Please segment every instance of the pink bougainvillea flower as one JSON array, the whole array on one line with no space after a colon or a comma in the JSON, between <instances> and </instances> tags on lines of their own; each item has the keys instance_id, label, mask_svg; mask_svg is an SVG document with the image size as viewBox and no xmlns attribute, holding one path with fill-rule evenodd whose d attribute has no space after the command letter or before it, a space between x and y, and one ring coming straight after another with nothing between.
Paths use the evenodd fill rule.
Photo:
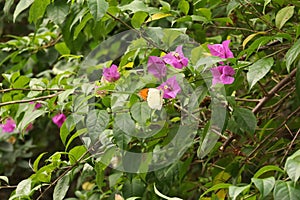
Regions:
<instances>
[{"instance_id":1,"label":"pink bougainvillea flower","mask_svg":"<svg viewBox=\"0 0 300 200\"><path fill-rule=\"evenodd\" d=\"M163 83L157 88L163 90L163 98L169 99L171 98L175 98L177 94L181 92L181 89L176 79L176 76L174 76L170 78L165 82Z\"/></svg>"},{"instance_id":2,"label":"pink bougainvillea flower","mask_svg":"<svg viewBox=\"0 0 300 200\"><path fill-rule=\"evenodd\" d=\"M52 118L53 123L55 124L60 128L66 119L66 116L62 113L60 113L56 115Z\"/></svg>"},{"instance_id":3,"label":"pink bougainvillea flower","mask_svg":"<svg viewBox=\"0 0 300 200\"><path fill-rule=\"evenodd\" d=\"M176 68L178 69L182 69L184 67L188 65L188 58L185 57L182 50L182 46L181 45L176 48L175 52L171 52L162 57L164 62L171 65Z\"/></svg>"},{"instance_id":4,"label":"pink bougainvillea flower","mask_svg":"<svg viewBox=\"0 0 300 200\"><path fill-rule=\"evenodd\" d=\"M42 107L42 104L40 103L36 103L32 101L28 103L33 104L35 103L35 109L38 109Z\"/></svg>"},{"instance_id":5,"label":"pink bougainvillea flower","mask_svg":"<svg viewBox=\"0 0 300 200\"><path fill-rule=\"evenodd\" d=\"M2 129L3 134L4 133L9 133L13 132L16 127L16 123L15 122L12 118L9 118L7 119L5 124L2 124L0 125Z\"/></svg>"},{"instance_id":6,"label":"pink bougainvillea flower","mask_svg":"<svg viewBox=\"0 0 300 200\"><path fill-rule=\"evenodd\" d=\"M163 61L160 57L154 56L150 56L148 60L148 65L147 63L148 71L148 72L152 74L159 79L166 76L166 73L167 69L164 62Z\"/></svg>"},{"instance_id":7,"label":"pink bougainvillea flower","mask_svg":"<svg viewBox=\"0 0 300 200\"><path fill-rule=\"evenodd\" d=\"M234 69L230 66L224 65L226 66L220 66L212 68L209 70L211 71L213 76L212 85L214 85L218 83L227 84L232 84L234 80L233 76L235 73Z\"/></svg>"},{"instance_id":8,"label":"pink bougainvillea flower","mask_svg":"<svg viewBox=\"0 0 300 200\"><path fill-rule=\"evenodd\" d=\"M118 67L114 64L112 65L110 65L112 66L108 68L104 68L103 71L103 76L108 82L112 82L117 81L120 77L120 73L118 71Z\"/></svg>"},{"instance_id":9,"label":"pink bougainvillea flower","mask_svg":"<svg viewBox=\"0 0 300 200\"><path fill-rule=\"evenodd\" d=\"M207 45L209 50L210 50L210 53L214 56L215 56L226 59L228 58L232 58L234 57L233 54L229 48L229 46L230 40L226 40L221 43L223 44L215 44L211 45L209 44Z\"/></svg>"}]
</instances>

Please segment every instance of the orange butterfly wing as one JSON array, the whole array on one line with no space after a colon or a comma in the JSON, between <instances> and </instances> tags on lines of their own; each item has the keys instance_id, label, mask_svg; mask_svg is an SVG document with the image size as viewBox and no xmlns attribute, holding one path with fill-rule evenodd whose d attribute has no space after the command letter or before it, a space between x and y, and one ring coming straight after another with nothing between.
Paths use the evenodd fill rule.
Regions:
<instances>
[{"instance_id":1,"label":"orange butterfly wing","mask_svg":"<svg viewBox=\"0 0 300 200\"><path fill-rule=\"evenodd\" d=\"M139 91L139 95L143 100L147 100L147 99L149 88L145 88Z\"/></svg>"}]
</instances>

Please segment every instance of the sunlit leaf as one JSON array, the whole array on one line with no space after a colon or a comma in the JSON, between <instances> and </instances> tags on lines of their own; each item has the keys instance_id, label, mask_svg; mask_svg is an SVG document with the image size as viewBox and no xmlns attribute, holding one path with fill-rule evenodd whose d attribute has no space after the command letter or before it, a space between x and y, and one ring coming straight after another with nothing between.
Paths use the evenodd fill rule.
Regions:
<instances>
[{"instance_id":1,"label":"sunlit leaf","mask_svg":"<svg viewBox=\"0 0 300 200\"><path fill-rule=\"evenodd\" d=\"M108 2L104 0L88 0L88 3L89 9L95 20L98 21L104 16L109 6Z\"/></svg>"},{"instance_id":2,"label":"sunlit leaf","mask_svg":"<svg viewBox=\"0 0 300 200\"><path fill-rule=\"evenodd\" d=\"M250 187L250 185L245 185L247 186L240 187L234 186L230 186L229 189L229 196L234 200L244 191L249 189Z\"/></svg>"},{"instance_id":3,"label":"sunlit leaf","mask_svg":"<svg viewBox=\"0 0 300 200\"><path fill-rule=\"evenodd\" d=\"M298 39L294 45L288 50L285 56L286 62L286 67L289 73L290 70L290 67L294 61L295 61L298 56L300 52L300 39Z\"/></svg>"},{"instance_id":4,"label":"sunlit leaf","mask_svg":"<svg viewBox=\"0 0 300 200\"><path fill-rule=\"evenodd\" d=\"M34 1L35 0L20 0L17 5L13 15L13 21L14 23L18 15L29 7Z\"/></svg>"},{"instance_id":5,"label":"sunlit leaf","mask_svg":"<svg viewBox=\"0 0 300 200\"><path fill-rule=\"evenodd\" d=\"M299 150L292 155L287 158L287 160L285 164L285 170L292 181L297 182L300 176L300 150Z\"/></svg>"},{"instance_id":6,"label":"sunlit leaf","mask_svg":"<svg viewBox=\"0 0 300 200\"><path fill-rule=\"evenodd\" d=\"M269 72L274 63L274 62L273 58L262 58L250 66L249 65L249 70L247 74L247 79L249 83L250 87L250 89L261 79Z\"/></svg>"},{"instance_id":7,"label":"sunlit leaf","mask_svg":"<svg viewBox=\"0 0 300 200\"><path fill-rule=\"evenodd\" d=\"M288 20L293 16L294 12L294 7L296 6L288 6L286 7L281 9L276 15L275 19L275 23L277 28L281 29Z\"/></svg>"},{"instance_id":8,"label":"sunlit leaf","mask_svg":"<svg viewBox=\"0 0 300 200\"><path fill-rule=\"evenodd\" d=\"M34 1L31 7L30 6L29 17L28 19L30 23L33 22L36 24L39 19L43 17L47 7L50 3L50 0L34 0Z\"/></svg>"},{"instance_id":9,"label":"sunlit leaf","mask_svg":"<svg viewBox=\"0 0 300 200\"><path fill-rule=\"evenodd\" d=\"M261 179L253 178L251 179L252 181L258 189L260 191L261 197L262 198L263 198L270 194L275 184L275 178L273 177L268 177L270 178Z\"/></svg>"},{"instance_id":10,"label":"sunlit leaf","mask_svg":"<svg viewBox=\"0 0 300 200\"><path fill-rule=\"evenodd\" d=\"M299 185L294 186L294 183L290 181L285 182L283 181L277 181L273 192L273 196L274 200L295 200L300 199L300 189Z\"/></svg>"},{"instance_id":11,"label":"sunlit leaf","mask_svg":"<svg viewBox=\"0 0 300 200\"><path fill-rule=\"evenodd\" d=\"M29 177L28 179L22 180L22 181L18 183L16 190L16 194L19 195L29 195L31 190L31 183L32 181Z\"/></svg>"},{"instance_id":12,"label":"sunlit leaf","mask_svg":"<svg viewBox=\"0 0 300 200\"><path fill-rule=\"evenodd\" d=\"M68 173L59 179L54 189L53 195L53 199L58 200L63 200L66 195L68 190L70 186L70 177L71 173L70 172Z\"/></svg>"},{"instance_id":13,"label":"sunlit leaf","mask_svg":"<svg viewBox=\"0 0 300 200\"><path fill-rule=\"evenodd\" d=\"M173 15L166 13L155 13L155 14L150 16L146 21L145 23L149 23L149 22L157 20L171 16Z\"/></svg>"},{"instance_id":14,"label":"sunlit leaf","mask_svg":"<svg viewBox=\"0 0 300 200\"><path fill-rule=\"evenodd\" d=\"M131 19L131 25L135 28L140 28L143 23L144 23L146 18L147 18L148 14L146 12L140 11L135 13L134 13L133 17Z\"/></svg>"}]
</instances>

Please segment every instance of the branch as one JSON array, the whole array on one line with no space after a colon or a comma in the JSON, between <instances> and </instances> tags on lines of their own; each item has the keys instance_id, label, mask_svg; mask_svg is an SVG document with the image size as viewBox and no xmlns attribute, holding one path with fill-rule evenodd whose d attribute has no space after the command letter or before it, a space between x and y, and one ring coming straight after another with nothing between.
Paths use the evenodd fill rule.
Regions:
<instances>
[{"instance_id":1,"label":"branch","mask_svg":"<svg viewBox=\"0 0 300 200\"><path fill-rule=\"evenodd\" d=\"M0 93L3 93L17 90L26 91L65 91L65 89L59 88L55 88L41 89L37 89L21 88L7 88L9 89L4 89L0 90Z\"/></svg>"},{"instance_id":2,"label":"branch","mask_svg":"<svg viewBox=\"0 0 300 200\"><path fill-rule=\"evenodd\" d=\"M42 100L49 99L53 97L57 96L63 92L64 91L59 91L61 92L58 92L54 94L49 95L35 98L29 99L18 100L6 102L0 103L0 107L13 104L28 103L33 101L37 101Z\"/></svg>"},{"instance_id":3,"label":"branch","mask_svg":"<svg viewBox=\"0 0 300 200\"><path fill-rule=\"evenodd\" d=\"M252 111L255 114L259 112L265 103L271 99L275 94L277 92L289 82L296 74L297 68L295 68L289 75L278 83L272 90L268 92L266 96L263 97Z\"/></svg>"}]
</instances>

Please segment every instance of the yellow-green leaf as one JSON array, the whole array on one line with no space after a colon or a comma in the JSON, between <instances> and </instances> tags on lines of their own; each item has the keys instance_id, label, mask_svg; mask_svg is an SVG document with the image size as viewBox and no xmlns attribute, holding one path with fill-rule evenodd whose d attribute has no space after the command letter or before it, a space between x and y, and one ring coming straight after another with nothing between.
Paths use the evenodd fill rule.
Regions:
<instances>
[{"instance_id":1,"label":"yellow-green leaf","mask_svg":"<svg viewBox=\"0 0 300 200\"><path fill-rule=\"evenodd\" d=\"M171 16L173 16L171 14L163 13L157 13L151 16L147 19L146 23L150 23L149 22L157 20Z\"/></svg>"},{"instance_id":2,"label":"yellow-green leaf","mask_svg":"<svg viewBox=\"0 0 300 200\"><path fill-rule=\"evenodd\" d=\"M266 34L266 32L258 32L254 33L246 37L247 38L243 41L242 45L244 50L246 45L246 44L256 36L262 34Z\"/></svg>"},{"instance_id":3,"label":"yellow-green leaf","mask_svg":"<svg viewBox=\"0 0 300 200\"><path fill-rule=\"evenodd\" d=\"M276 15L275 19L275 23L277 28L281 29L288 20L293 16L294 12L294 6L288 6L286 7L281 9Z\"/></svg>"}]
</instances>

